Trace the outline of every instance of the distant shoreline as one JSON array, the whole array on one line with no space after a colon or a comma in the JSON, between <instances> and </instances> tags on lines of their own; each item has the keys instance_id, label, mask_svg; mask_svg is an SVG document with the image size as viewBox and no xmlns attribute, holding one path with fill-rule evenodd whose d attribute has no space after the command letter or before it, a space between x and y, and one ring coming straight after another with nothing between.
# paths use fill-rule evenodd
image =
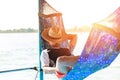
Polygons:
<instances>
[{"instance_id":1,"label":"distant shoreline","mask_svg":"<svg viewBox=\"0 0 120 80\"><path fill-rule=\"evenodd\" d=\"M10 29L4 30L0 30L0 33L37 33L38 31L38 29L28 28L21 28L19 29ZM76 27L68 29L66 29L66 32L70 32L68 33L75 32L88 32L92 29L91 28L90 26L85 26L81 27Z\"/></svg>"},{"instance_id":2,"label":"distant shoreline","mask_svg":"<svg viewBox=\"0 0 120 80\"><path fill-rule=\"evenodd\" d=\"M37 33L38 31L38 30L31 28L24 29L26 28L22 28L18 29L10 29L4 30L0 30L0 33Z\"/></svg>"},{"instance_id":3,"label":"distant shoreline","mask_svg":"<svg viewBox=\"0 0 120 80\"><path fill-rule=\"evenodd\" d=\"M28 32L24 32L20 31L22 32L0 32L1 33L37 33L39 31L34 31Z\"/></svg>"}]
</instances>

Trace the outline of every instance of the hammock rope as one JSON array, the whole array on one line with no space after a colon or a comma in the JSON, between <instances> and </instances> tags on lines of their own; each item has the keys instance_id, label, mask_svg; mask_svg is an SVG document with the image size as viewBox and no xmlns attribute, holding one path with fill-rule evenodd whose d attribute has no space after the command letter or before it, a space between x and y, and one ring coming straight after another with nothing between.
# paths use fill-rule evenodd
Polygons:
<instances>
[{"instance_id":1,"label":"hammock rope","mask_svg":"<svg viewBox=\"0 0 120 80\"><path fill-rule=\"evenodd\" d=\"M0 71L0 73L4 73L11 72L19 71L26 70L33 70L38 71L37 67L28 67L26 68L22 68L16 69L6 70Z\"/></svg>"}]
</instances>

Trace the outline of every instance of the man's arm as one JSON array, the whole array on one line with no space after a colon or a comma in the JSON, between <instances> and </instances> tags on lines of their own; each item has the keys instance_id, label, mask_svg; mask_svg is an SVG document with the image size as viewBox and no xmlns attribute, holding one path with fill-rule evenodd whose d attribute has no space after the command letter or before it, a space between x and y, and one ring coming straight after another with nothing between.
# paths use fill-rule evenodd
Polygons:
<instances>
[{"instance_id":1,"label":"man's arm","mask_svg":"<svg viewBox=\"0 0 120 80\"><path fill-rule=\"evenodd\" d=\"M77 39L77 34L68 34L69 46L70 51L73 52L74 49L76 45Z\"/></svg>"},{"instance_id":2,"label":"man's arm","mask_svg":"<svg viewBox=\"0 0 120 80\"><path fill-rule=\"evenodd\" d=\"M46 49L42 51L41 56L41 62L42 68L44 72L50 74L51 73L55 73L55 67L49 67L49 64L50 60L49 62L48 50Z\"/></svg>"},{"instance_id":3,"label":"man's arm","mask_svg":"<svg viewBox=\"0 0 120 80\"><path fill-rule=\"evenodd\" d=\"M40 61L41 59L41 62L42 68L46 66L48 67L49 65L49 61L48 50L46 49L42 51Z\"/></svg>"},{"instance_id":4,"label":"man's arm","mask_svg":"<svg viewBox=\"0 0 120 80\"><path fill-rule=\"evenodd\" d=\"M55 73L56 69L56 67L43 67L43 71L47 74Z\"/></svg>"}]
</instances>

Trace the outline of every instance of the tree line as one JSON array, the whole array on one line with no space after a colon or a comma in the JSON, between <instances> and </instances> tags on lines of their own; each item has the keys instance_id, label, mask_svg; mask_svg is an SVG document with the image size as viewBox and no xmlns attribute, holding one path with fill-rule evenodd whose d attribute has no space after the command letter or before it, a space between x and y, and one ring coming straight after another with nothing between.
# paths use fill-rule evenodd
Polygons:
<instances>
[{"instance_id":1,"label":"tree line","mask_svg":"<svg viewBox=\"0 0 120 80\"><path fill-rule=\"evenodd\" d=\"M22 28L18 29L10 29L4 30L0 30L0 33L29 33L38 32L38 30L31 28L26 28L28 29Z\"/></svg>"}]
</instances>

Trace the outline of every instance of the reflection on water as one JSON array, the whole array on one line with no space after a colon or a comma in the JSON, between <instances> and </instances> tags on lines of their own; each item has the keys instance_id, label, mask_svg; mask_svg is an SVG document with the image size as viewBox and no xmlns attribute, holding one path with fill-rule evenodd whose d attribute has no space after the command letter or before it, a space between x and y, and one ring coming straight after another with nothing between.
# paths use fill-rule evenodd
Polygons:
<instances>
[{"instance_id":1,"label":"reflection on water","mask_svg":"<svg viewBox=\"0 0 120 80\"><path fill-rule=\"evenodd\" d=\"M39 64L39 51L38 38L39 38L37 33L21 33L15 34L17 33L12 33L10 34L0 34L0 71L3 70L13 69L20 68L30 67L37 66L38 68ZM111 66L103 70L99 71L94 74L93 74L85 79L86 80L120 80L120 61L120 54L116 59L111 65ZM35 77L37 73L37 71L31 70L25 70L27 71L22 71L0 74L0 80L10 80L8 79L15 80L35 80ZM79 33L78 35L78 39L77 44L74 51L75 55L79 55L81 52L87 39L88 35L88 33ZM45 80L57 80L56 76L53 74L45 74ZM36 79L39 80L39 78Z\"/></svg>"},{"instance_id":2,"label":"reflection on water","mask_svg":"<svg viewBox=\"0 0 120 80\"><path fill-rule=\"evenodd\" d=\"M12 33L10 34L0 34L0 71L15 69L21 68L32 67L37 66L37 68L39 64L38 57L39 59L38 48L38 35L35 33L21 33L15 34L17 33ZM10 80L8 79L15 80L36 80L34 79L36 75L36 71L32 70L25 70L27 71L22 71L14 72L4 73L0 74L0 80Z\"/></svg>"}]
</instances>

